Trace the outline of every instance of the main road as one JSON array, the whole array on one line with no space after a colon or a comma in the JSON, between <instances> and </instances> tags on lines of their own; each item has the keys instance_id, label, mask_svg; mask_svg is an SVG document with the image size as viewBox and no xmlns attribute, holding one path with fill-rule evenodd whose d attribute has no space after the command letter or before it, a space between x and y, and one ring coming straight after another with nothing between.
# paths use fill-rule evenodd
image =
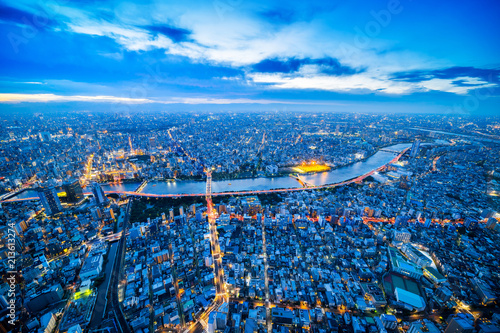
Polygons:
<instances>
[{"instance_id":1,"label":"main road","mask_svg":"<svg viewBox=\"0 0 500 333\"><path fill-rule=\"evenodd\" d=\"M211 304L200 316L197 321L184 331L185 333L190 332L201 332L202 330L207 328L207 323L211 312L216 311L223 303L228 301L229 299L226 288L220 248L218 237L216 221L217 214L213 208L213 205L211 197L211 173L207 171L207 189L205 194L207 203L207 218L209 223L210 239L210 243L214 269L214 282L216 290L216 295L213 302Z\"/></svg>"},{"instance_id":2,"label":"main road","mask_svg":"<svg viewBox=\"0 0 500 333\"><path fill-rule=\"evenodd\" d=\"M105 314L105 310L107 307L108 299L107 295L112 277L113 266L116 265L115 258L117 253L118 243L115 242L110 246L108 258L109 259L106 265L105 272L105 280L97 289L97 298L91 320L89 324L89 329L94 329L98 327L102 320Z\"/></svg>"},{"instance_id":3,"label":"main road","mask_svg":"<svg viewBox=\"0 0 500 333\"><path fill-rule=\"evenodd\" d=\"M111 291L110 291L107 305L108 312L115 320L122 333L131 333L131 332L122 310L118 295L119 283L125 255L126 245L127 230L133 199L129 199L125 210L125 214L122 223L123 223L121 237L118 243L117 254L115 260L110 282L111 286Z\"/></svg>"}]
</instances>

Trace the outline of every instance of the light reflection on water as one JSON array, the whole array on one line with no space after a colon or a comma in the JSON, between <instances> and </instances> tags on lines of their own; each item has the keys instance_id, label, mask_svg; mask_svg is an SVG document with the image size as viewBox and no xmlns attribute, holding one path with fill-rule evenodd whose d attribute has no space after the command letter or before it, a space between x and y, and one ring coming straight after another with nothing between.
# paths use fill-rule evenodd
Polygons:
<instances>
[{"instance_id":1,"label":"light reflection on water","mask_svg":"<svg viewBox=\"0 0 500 333\"><path fill-rule=\"evenodd\" d=\"M301 175L301 178L311 185L323 185L336 183L351 179L367 173L384 165L391 161L397 154L384 151L380 151L363 161L354 163L350 165L333 170L309 175ZM284 188L296 188L301 186L295 179L286 176L270 178L264 177L244 179L224 180L212 182L212 193L232 191L241 191L266 190ZM142 193L161 194L194 194L203 193L207 190L205 181L157 181L155 182L149 182L142 191ZM111 184L102 186L104 191L135 191L141 182L130 182L132 183ZM20 198L37 197L36 191L31 190L27 190L14 198ZM401 151L411 146L411 144L407 143L405 144L399 144L386 148L396 151Z\"/></svg>"}]
</instances>

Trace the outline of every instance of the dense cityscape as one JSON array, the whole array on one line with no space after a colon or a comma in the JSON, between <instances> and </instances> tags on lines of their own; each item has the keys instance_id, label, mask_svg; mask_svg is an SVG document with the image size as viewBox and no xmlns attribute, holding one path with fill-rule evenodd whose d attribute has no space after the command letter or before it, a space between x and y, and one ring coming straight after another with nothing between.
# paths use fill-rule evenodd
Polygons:
<instances>
[{"instance_id":1,"label":"dense cityscape","mask_svg":"<svg viewBox=\"0 0 500 333\"><path fill-rule=\"evenodd\" d=\"M288 112L139 114L125 115L84 112L72 114L11 114L2 117L1 171L2 271L2 331L9 332L9 321L15 321L22 332L411 332L499 332L500 311L497 298L500 290L500 218L499 212L500 118L494 117L352 114ZM231 182L248 182L249 189L234 191ZM329 182L331 174L346 174L336 182ZM292 182L291 187L279 188L282 179ZM161 193L163 186L174 186L174 192ZM256 180L272 181L252 189ZM195 186L194 192L179 187L175 184ZM213 190L218 183L225 186L222 191ZM371 163L385 153L387 159ZM11 289L16 297L7 297Z\"/></svg>"},{"instance_id":2,"label":"dense cityscape","mask_svg":"<svg viewBox=\"0 0 500 333\"><path fill-rule=\"evenodd\" d=\"M500 333L500 82L500 1L325 0L140 0L0 0L0 333Z\"/></svg>"}]
</instances>

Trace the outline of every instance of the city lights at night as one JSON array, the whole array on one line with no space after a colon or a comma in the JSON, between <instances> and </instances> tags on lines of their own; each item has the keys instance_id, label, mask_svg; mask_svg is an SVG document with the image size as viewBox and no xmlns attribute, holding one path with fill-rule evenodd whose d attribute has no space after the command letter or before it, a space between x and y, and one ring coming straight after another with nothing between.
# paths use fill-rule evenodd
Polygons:
<instances>
[{"instance_id":1,"label":"city lights at night","mask_svg":"<svg viewBox=\"0 0 500 333\"><path fill-rule=\"evenodd\" d=\"M462 1L361 0L343 1L208 0L68 1L1 0L0 5L0 264L0 333L459 333L500 333L500 191L500 3L494 0Z\"/></svg>"}]
</instances>

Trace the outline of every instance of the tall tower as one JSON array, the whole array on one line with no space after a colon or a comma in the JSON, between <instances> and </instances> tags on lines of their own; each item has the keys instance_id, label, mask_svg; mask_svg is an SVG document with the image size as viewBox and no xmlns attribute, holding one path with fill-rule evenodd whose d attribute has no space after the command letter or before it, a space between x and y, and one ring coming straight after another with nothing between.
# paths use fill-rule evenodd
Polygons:
<instances>
[{"instance_id":1,"label":"tall tower","mask_svg":"<svg viewBox=\"0 0 500 333\"><path fill-rule=\"evenodd\" d=\"M410 157L413 158L415 158L417 156L419 148L421 141L422 140L416 139L413 143L412 148L410 153Z\"/></svg>"}]
</instances>

